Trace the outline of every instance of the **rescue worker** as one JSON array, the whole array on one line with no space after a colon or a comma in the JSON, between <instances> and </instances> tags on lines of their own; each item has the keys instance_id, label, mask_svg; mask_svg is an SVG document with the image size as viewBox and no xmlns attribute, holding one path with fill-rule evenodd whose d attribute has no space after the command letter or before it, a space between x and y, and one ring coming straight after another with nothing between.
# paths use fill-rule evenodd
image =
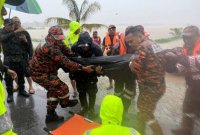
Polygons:
<instances>
[{"instance_id":1,"label":"rescue worker","mask_svg":"<svg viewBox=\"0 0 200 135\"><path fill-rule=\"evenodd\" d=\"M69 48L70 48L74 45L73 44L77 42L81 31L81 24L75 21L71 21L73 22L70 22L69 27L69 32L67 36L64 41L65 45Z\"/></svg>"},{"instance_id":2,"label":"rescue worker","mask_svg":"<svg viewBox=\"0 0 200 135\"><path fill-rule=\"evenodd\" d=\"M161 54L162 49L153 41L146 38L143 32L136 27L129 27L125 34L126 36L125 41L126 39L126 43L130 45L134 51L135 52L131 59L130 64L130 68L137 76L137 80L139 87L139 95L138 99L137 104L139 111L137 116L138 122L137 127L138 125L138 131L142 134L144 134L146 123L152 129L153 133L153 135L163 135L162 129L161 128L153 113L155 112L156 106L157 103L164 93L165 91L165 81L164 74L165 76L164 61L165 63L162 52Z\"/></svg>"},{"instance_id":3,"label":"rescue worker","mask_svg":"<svg viewBox=\"0 0 200 135\"><path fill-rule=\"evenodd\" d=\"M69 27L69 32L67 36L64 41L65 44L70 50L71 48L74 44L75 43L78 41L79 35L81 31L81 24L75 21L71 21L73 22L70 22ZM69 76L71 83L72 86L74 91L74 98L78 96L78 92L76 87L76 83L74 79L72 74L69 72Z\"/></svg>"},{"instance_id":4,"label":"rescue worker","mask_svg":"<svg viewBox=\"0 0 200 135\"><path fill-rule=\"evenodd\" d=\"M106 52L106 54L104 53L106 56L110 56L112 51L113 51L113 48L114 44L118 41L115 39L119 36L115 37L117 36L114 36L119 34L116 34L116 26L112 25L111 24L108 28L108 32L104 38L103 40L102 47L102 51L105 52ZM109 90L113 88L113 80L109 78L109 84L110 84L108 88L106 89Z\"/></svg>"},{"instance_id":5,"label":"rescue worker","mask_svg":"<svg viewBox=\"0 0 200 135\"><path fill-rule=\"evenodd\" d=\"M64 37L63 32L61 28L56 26L52 26L49 30L46 39L45 38L46 42L41 48L36 49L32 59L30 62L30 68L32 72L32 78L35 82L44 87L47 91L47 108L46 123L52 122L55 121L63 121L65 117L59 116L58 116L55 110L58 104L60 104L62 108L75 106L78 102L77 99L70 100L69 97L69 92L67 84L66 84L59 79L58 74L58 69L61 68L65 68L71 71L71 72L82 71L82 70L89 73L94 71L93 70L90 66L85 67L69 60L68 57L71 53L70 49L66 47L67 46L63 43Z\"/></svg>"},{"instance_id":6,"label":"rescue worker","mask_svg":"<svg viewBox=\"0 0 200 135\"><path fill-rule=\"evenodd\" d=\"M22 46L24 46L23 50L24 48L23 52L24 50L24 63L25 67L24 69L24 73L29 85L29 91L28 89L29 94L34 94L35 92L35 91L32 84L31 72L28 64L28 61L31 60L33 53L33 47L32 43L31 38L28 32L24 30L23 32L19 33L19 36L26 36L23 38L26 38L24 39L28 41L24 43L27 44ZM18 30L16 29L21 28L21 22L19 18L15 16L15 17L12 18L13 22L14 22L15 30ZM17 79L16 82L17 84ZM17 86L18 88L18 85Z\"/></svg>"},{"instance_id":7,"label":"rescue worker","mask_svg":"<svg viewBox=\"0 0 200 135\"><path fill-rule=\"evenodd\" d=\"M177 61L176 66L178 71L184 74L185 76L186 84L187 86L185 98L183 104L183 115L181 125L182 126L178 129L172 131L176 135L192 135L195 123L195 119L199 119L200 109L200 105L199 107L200 101L200 73L200 65L199 67L200 61L200 37L199 28L196 26L187 26L183 31L183 37L184 45L182 51L182 55L177 56L177 54L170 58L172 62L175 58Z\"/></svg>"},{"instance_id":8,"label":"rescue worker","mask_svg":"<svg viewBox=\"0 0 200 135\"><path fill-rule=\"evenodd\" d=\"M122 33L116 32L116 26L114 25L110 25L108 28L108 32L104 38L103 40L102 47L103 53L106 49L106 54L107 56L114 55L119 55L119 54L121 55L126 54L126 50L124 42L124 35ZM113 80L109 78L109 80L110 86L106 89L108 90L113 88ZM120 93L116 90L115 91L116 93Z\"/></svg>"},{"instance_id":9,"label":"rescue worker","mask_svg":"<svg viewBox=\"0 0 200 135\"><path fill-rule=\"evenodd\" d=\"M5 19L4 22L4 27L0 32L0 39L2 46L4 57L4 65L10 66L8 67L13 70L17 73L18 76L19 94L20 95L24 97L29 97L28 93L25 90L24 82L25 84L24 77L24 57L23 46L27 41L23 38L25 37L18 36L19 33L25 30L21 29L23 28L18 28L18 29L14 31L14 27L12 19ZM13 80L6 72L5 77L6 87L8 94L7 101L8 103L13 102Z\"/></svg>"},{"instance_id":10,"label":"rescue worker","mask_svg":"<svg viewBox=\"0 0 200 135\"><path fill-rule=\"evenodd\" d=\"M100 116L102 125L100 127L87 131L86 131L84 135L141 135L139 132L132 128L128 128L128 127L121 126L123 113L123 105L122 101L119 97L112 95L108 95L106 96L105 96L102 102L100 110Z\"/></svg>"},{"instance_id":11,"label":"rescue worker","mask_svg":"<svg viewBox=\"0 0 200 135\"><path fill-rule=\"evenodd\" d=\"M95 31L93 33L93 37L92 35L93 42L94 42L101 47L101 39L98 35L98 33L99 32Z\"/></svg>"},{"instance_id":12,"label":"rescue worker","mask_svg":"<svg viewBox=\"0 0 200 135\"><path fill-rule=\"evenodd\" d=\"M97 77L98 73L101 71L101 67L99 66L98 65L95 69L96 72L89 74L82 72L78 72L74 74L74 77L76 81L77 88L79 92L79 97L81 104L82 110L78 113L84 116L87 116L92 119L96 117L95 109L94 109L96 98L96 94L98 90L97 85L98 80ZM88 32L84 32L82 33L81 33L79 38L76 44L71 47L72 51L82 58L86 58L102 56L103 54L103 53L100 47L95 43L93 41ZM87 93L88 95L89 99L89 103L87 100Z\"/></svg>"},{"instance_id":13,"label":"rescue worker","mask_svg":"<svg viewBox=\"0 0 200 135\"><path fill-rule=\"evenodd\" d=\"M116 28L114 25L110 25L108 31L108 32L105 38L104 37L103 46L103 51L105 47L105 49L104 53L106 52L108 56L111 55L123 55L128 53L126 52L130 52L126 46L124 37L125 38L123 33L116 32ZM135 78L133 75L129 75L131 76L127 77L127 80L115 79L114 92L115 95L121 97L124 104L124 112L125 118L128 111L129 107L131 103L132 98L135 96L135 88L136 90Z\"/></svg>"}]
</instances>

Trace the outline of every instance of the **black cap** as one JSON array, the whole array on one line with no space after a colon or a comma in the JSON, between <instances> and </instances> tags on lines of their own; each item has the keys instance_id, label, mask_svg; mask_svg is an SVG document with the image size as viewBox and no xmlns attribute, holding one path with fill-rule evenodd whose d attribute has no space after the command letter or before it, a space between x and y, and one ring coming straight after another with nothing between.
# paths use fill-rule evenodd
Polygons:
<instances>
[{"instance_id":1,"label":"black cap","mask_svg":"<svg viewBox=\"0 0 200 135\"><path fill-rule=\"evenodd\" d=\"M14 20L7 18L9 19L5 19L4 22L4 26L7 25L15 23L12 21Z\"/></svg>"},{"instance_id":2,"label":"black cap","mask_svg":"<svg viewBox=\"0 0 200 135\"><path fill-rule=\"evenodd\" d=\"M114 25L109 25L108 29L115 28L117 27Z\"/></svg>"}]
</instances>

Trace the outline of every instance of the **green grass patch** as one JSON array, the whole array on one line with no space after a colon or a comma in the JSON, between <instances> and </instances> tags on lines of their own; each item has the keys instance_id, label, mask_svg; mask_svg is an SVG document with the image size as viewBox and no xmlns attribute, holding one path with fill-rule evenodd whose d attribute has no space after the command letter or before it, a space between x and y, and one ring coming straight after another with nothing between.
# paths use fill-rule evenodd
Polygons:
<instances>
[{"instance_id":1,"label":"green grass patch","mask_svg":"<svg viewBox=\"0 0 200 135\"><path fill-rule=\"evenodd\" d=\"M32 39L32 42L41 42L41 39Z\"/></svg>"},{"instance_id":2,"label":"green grass patch","mask_svg":"<svg viewBox=\"0 0 200 135\"><path fill-rule=\"evenodd\" d=\"M166 43L175 41L181 39L181 36L176 36L174 37L166 38L156 39L155 41L158 43Z\"/></svg>"}]
</instances>

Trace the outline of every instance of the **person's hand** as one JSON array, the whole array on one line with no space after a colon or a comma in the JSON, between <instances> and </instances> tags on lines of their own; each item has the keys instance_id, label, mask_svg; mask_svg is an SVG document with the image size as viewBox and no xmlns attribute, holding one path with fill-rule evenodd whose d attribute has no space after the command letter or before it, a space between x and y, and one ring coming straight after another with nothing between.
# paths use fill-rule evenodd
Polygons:
<instances>
[{"instance_id":1,"label":"person's hand","mask_svg":"<svg viewBox=\"0 0 200 135\"><path fill-rule=\"evenodd\" d=\"M90 73L94 72L93 65L89 65L91 66L85 66L81 69L84 71L88 73Z\"/></svg>"},{"instance_id":2,"label":"person's hand","mask_svg":"<svg viewBox=\"0 0 200 135\"><path fill-rule=\"evenodd\" d=\"M98 74L102 74L103 71L101 70L104 69L100 66L98 66L95 68L95 72Z\"/></svg>"},{"instance_id":3,"label":"person's hand","mask_svg":"<svg viewBox=\"0 0 200 135\"><path fill-rule=\"evenodd\" d=\"M7 11L3 5L1 13L2 16L6 16L7 15Z\"/></svg>"},{"instance_id":4,"label":"person's hand","mask_svg":"<svg viewBox=\"0 0 200 135\"><path fill-rule=\"evenodd\" d=\"M15 33L17 33L25 31L21 26L20 29L19 27L16 31L15 29Z\"/></svg>"},{"instance_id":5,"label":"person's hand","mask_svg":"<svg viewBox=\"0 0 200 135\"><path fill-rule=\"evenodd\" d=\"M13 78L11 79L16 79L17 77L17 76L16 72L10 69L8 69L7 73Z\"/></svg>"},{"instance_id":6,"label":"person's hand","mask_svg":"<svg viewBox=\"0 0 200 135\"><path fill-rule=\"evenodd\" d=\"M134 54L130 57L130 61L139 61L140 59L139 55L135 54Z\"/></svg>"},{"instance_id":7,"label":"person's hand","mask_svg":"<svg viewBox=\"0 0 200 135\"><path fill-rule=\"evenodd\" d=\"M20 35L19 37L22 41L27 42L27 39L25 35Z\"/></svg>"},{"instance_id":8,"label":"person's hand","mask_svg":"<svg viewBox=\"0 0 200 135\"><path fill-rule=\"evenodd\" d=\"M104 54L107 54L111 52L111 49L108 47L106 47L104 51Z\"/></svg>"}]
</instances>

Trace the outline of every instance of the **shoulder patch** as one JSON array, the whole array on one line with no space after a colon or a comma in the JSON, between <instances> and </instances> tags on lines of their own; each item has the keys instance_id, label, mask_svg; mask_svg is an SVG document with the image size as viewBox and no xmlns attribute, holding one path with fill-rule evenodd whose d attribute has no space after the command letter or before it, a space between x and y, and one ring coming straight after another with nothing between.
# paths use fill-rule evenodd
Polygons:
<instances>
[{"instance_id":1,"label":"shoulder patch","mask_svg":"<svg viewBox=\"0 0 200 135\"><path fill-rule=\"evenodd\" d=\"M160 47L161 46L156 43L153 43L151 46L154 53L158 53L162 51L162 48Z\"/></svg>"}]
</instances>

